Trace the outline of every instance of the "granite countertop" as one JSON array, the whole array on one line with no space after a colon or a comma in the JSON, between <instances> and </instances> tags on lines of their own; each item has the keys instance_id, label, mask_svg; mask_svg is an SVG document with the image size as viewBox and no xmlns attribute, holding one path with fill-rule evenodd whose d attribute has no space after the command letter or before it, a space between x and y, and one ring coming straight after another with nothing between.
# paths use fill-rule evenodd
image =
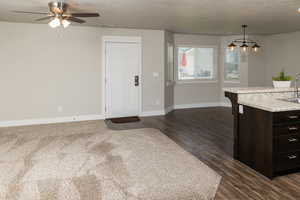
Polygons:
<instances>
[{"instance_id":1,"label":"granite countertop","mask_svg":"<svg viewBox=\"0 0 300 200\"><path fill-rule=\"evenodd\" d=\"M300 110L300 104L286 101L283 100L287 99L295 97L294 96L294 89L292 88L280 88L260 87L251 87L247 88L225 88L223 89L224 91L238 94L238 104L256 108L264 110L271 112L280 112L287 111Z\"/></svg>"},{"instance_id":2,"label":"granite countertop","mask_svg":"<svg viewBox=\"0 0 300 200\"><path fill-rule=\"evenodd\" d=\"M264 110L271 112L280 112L287 111L300 110L300 104L286 101L282 100L281 101L279 96L279 98L261 95L253 95L252 97L250 96L243 98L242 96L238 101L239 104L248 106Z\"/></svg>"},{"instance_id":3,"label":"granite countertop","mask_svg":"<svg viewBox=\"0 0 300 200\"><path fill-rule=\"evenodd\" d=\"M291 92L295 90L292 88L282 88L264 87L253 87L241 88L235 87L237 88L223 88L224 91L239 94L243 94L260 93L269 93L286 92Z\"/></svg>"}]
</instances>

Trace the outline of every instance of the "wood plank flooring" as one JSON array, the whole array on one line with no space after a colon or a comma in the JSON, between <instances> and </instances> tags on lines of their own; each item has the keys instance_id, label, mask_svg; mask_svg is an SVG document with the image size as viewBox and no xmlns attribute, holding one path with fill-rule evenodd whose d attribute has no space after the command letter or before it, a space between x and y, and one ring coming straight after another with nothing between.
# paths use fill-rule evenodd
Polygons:
<instances>
[{"instance_id":1,"label":"wood plank flooring","mask_svg":"<svg viewBox=\"0 0 300 200\"><path fill-rule=\"evenodd\" d=\"M223 177L216 196L216 200L246 200L250 199L257 200L300 200L300 173L296 173L275 178L274 180L270 180L259 174L245 165L237 161L232 158L233 150L233 118L231 114L231 108L219 107L214 108L187 109L174 111L165 116L151 117L141 118L141 122L125 124L114 124L107 122L108 126L115 130L120 130L148 127L160 129L165 134L186 150L190 152L221 175Z\"/></svg>"}]
</instances>

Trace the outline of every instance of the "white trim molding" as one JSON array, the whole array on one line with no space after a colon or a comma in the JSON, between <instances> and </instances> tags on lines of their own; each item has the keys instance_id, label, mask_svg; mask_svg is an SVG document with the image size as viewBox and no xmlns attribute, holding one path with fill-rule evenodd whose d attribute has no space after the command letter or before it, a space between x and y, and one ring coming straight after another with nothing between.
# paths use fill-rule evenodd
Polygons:
<instances>
[{"instance_id":1,"label":"white trim molding","mask_svg":"<svg viewBox=\"0 0 300 200\"><path fill-rule=\"evenodd\" d=\"M166 108L165 107L165 112L163 113L167 114L172 111L174 110L174 106L172 106L174 105L170 106Z\"/></svg>"},{"instance_id":2,"label":"white trim molding","mask_svg":"<svg viewBox=\"0 0 300 200\"><path fill-rule=\"evenodd\" d=\"M138 116L143 117L156 116L160 116L165 115L165 111L163 110L158 110L156 111L144 111Z\"/></svg>"},{"instance_id":3,"label":"white trim molding","mask_svg":"<svg viewBox=\"0 0 300 200\"><path fill-rule=\"evenodd\" d=\"M175 73L174 71L176 85L177 84L181 84L206 83L218 83L219 79L219 61L218 63L219 57L219 46L217 45L193 45L187 44L186 46L183 42L182 44L177 44L175 48L174 57L175 63L174 67ZM200 78L188 80L179 80L178 75L179 64L178 61L178 54L179 48L185 48L183 47L198 48L212 48L213 50L213 74L212 78L204 78L202 79Z\"/></svg>"},{"instance_id":4,"label":"white trim molding","mask_svg":"<svg viewBox=\"0 0 300 200\"><path fill-rule=\"evenodd\" d=\"M98 115L94 114L96 115L82 115L76 116L60 117L52 118L30 119L24 120L4 121L0 122L0 128L7 127L24 126L35 125L50 124L61 123L72 122L89 121L100 120L104 120L105 118L103 114ZM231 107L231 103L221 102L217 102L213 103L208 103L188 104L184 104L166 107L165 110L147 111L141 112L140 117L158 116L162 116L167 114L172 111L178 109L195 108L216 107L224 106L225 107Z\"/></svg>"},{"instance_id":5,"label":"white trim molding","mask_svg":"<svg viewBox=\"0 0 300 200\"><path fill-rule=\"evenodd\" d=\"M183 104L175 105L174 108L175 110L178 109L195 108L199 108L212 107L217 107L221 106L220 102L211 102L213 103L209 102L211 103L204 103L188 104Z\"/></svg>"},{"instance_id":6,"label":"white trim molding","mask_svg":"<svg viewBox=\"0 0 300 200\"><path fill-rule=\"evenodd\" d=\"M143 91L143 61L142 63L143 58L142 37L140 36L107 36L107 35L102 37L102 110L104 111L103 116L104 120L107 116L107 97L106 92L107 88L106 82L107 76L107 72L106 67L107 69L106 62L106 44L107 42L128 43L135 43L139 44L140 51L140 55L139 78L139 114L141 115L142 113L143 99L142 95Z\"/></svg>"},{"instance_id":7,"label":"white trim molding","mask_svg":"<svg viewBox=\"0 0 300 200\"><path fill-rule=\"evenodd\" d=\"M157 116L161 116L165 115L174 110L182 109L195 108L199 108L216 107L231 107L231 103L225 102L208 102L210 103L205 103L187 104L182 104L178 105L170 106L166 108L164 109L166 110L150 111L146 111L141 113L140 117Z\"/></svg>"},{"instance_id":8,"label":"white trim molding","mask_svg":"<svg viewBox=\"0 0 300 200\"><path fill-rule=\"evenodd\" d=\"M0 122L0 127L5 127L24 126L32 125L49 124L62 123L71 122L88 121L99 120L103 120L104 118L102 114L100 115L84 115L74 116L64 117L50 118L34 119L22 120L8 121L4 121Z\"/></svg>"},{"instance_id":9,"label":"white trim molding","mask_svg":"<svg viewBox=\"0 0 300 200\"><path fill-rule=\"evenodd\" d=\"M220 106L225 107L232 107L231 103L229 102L220 102Z\"/></svg>"}]
</instances>

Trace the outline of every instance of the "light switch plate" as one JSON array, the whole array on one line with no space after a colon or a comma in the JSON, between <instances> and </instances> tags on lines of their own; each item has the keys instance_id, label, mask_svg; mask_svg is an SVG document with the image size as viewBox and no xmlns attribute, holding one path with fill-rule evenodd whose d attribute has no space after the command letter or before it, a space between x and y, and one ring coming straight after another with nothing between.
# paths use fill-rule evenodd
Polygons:
<instances>
[{"instance_id":1,"label":"light switch plate","mask_svg":"<svg viewBox=\"0 0 300 200\"><path fill-rule=\"evenodd\" d=\"M239 105L239 113L242 114L244 113L243 109L243 105Z\"/></svg>"},{"instance_id":2,"label":"light switch plate","mask_svg":"<svg viewBox=\"0 0 300 200\"><path fill-rule=\"evenodd\" d=\"M157 72L153 72L153 77L159 77L159 73Z\"/></svg>"}]
</instances>

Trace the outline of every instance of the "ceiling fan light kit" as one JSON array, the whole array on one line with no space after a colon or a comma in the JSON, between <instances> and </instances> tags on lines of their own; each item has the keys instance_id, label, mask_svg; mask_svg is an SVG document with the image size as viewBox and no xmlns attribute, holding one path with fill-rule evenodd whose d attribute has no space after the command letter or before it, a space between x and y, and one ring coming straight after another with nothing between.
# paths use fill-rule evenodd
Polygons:
<instances>
[{"instance_id":1,"label":"ceiling fan light kit","mask_svg":"<svg viewBox=\"0 0 300 200\"><path fill-rule=\"evenodd\" d=\"M56 1L48 3L49 11L49 13L38 12L18 11L13 11L16 13L29 14L42 15L46 15L48 16L35 20L38 21L50 20L50 22L48 23L51 28L56 28L62 26L66 28L73 22L81 24L85 23L87 21L78 18L93 17L100 17L99 13L72 13L68 11L70 6L69 5L69 4L62 1Z\"/></svg>"},{"instance_id":2,"label":"ceiling fan light kit","mask_svg":"<svg viewBox=\"0 0 300 200\"><path fill-rule=\"evenodd\" d=\"M71 23L71 22L65 19L62 19L62 20L57 17L56 17L48 23L51 28L56 28L62 26L65 28L67 28Z\"/></svg>"},{"instance_id":3,"label":"ceiling fan light kit","mask_svg":"<svg viewBox=\"0 0 300 200\"><path fill-rule=\"evenodd\" d=\"M60 26L61 24L60 19L59 18L55 18L49 22L49 26L52 28L56 28Z\"/></svg>"},{"instance_id":4,"label":"ceiling fan light kit","mask_svg":"<svg viewBox=\"0 0 300 200\"><path fill-rule=\"evenodd\" d=\"M244 52L248 52L251 45L251 49L255 52L258 52L259 48L261 48L261 46L256 42L252 40L248 39L246 39L246 28L249 26L245 25L242 25L243 33L243 38L241 39L236 39L231 42L228 46L228 48L232 51L234 51L239 44L240 49Z\"/></svg>"}]
</instances>

